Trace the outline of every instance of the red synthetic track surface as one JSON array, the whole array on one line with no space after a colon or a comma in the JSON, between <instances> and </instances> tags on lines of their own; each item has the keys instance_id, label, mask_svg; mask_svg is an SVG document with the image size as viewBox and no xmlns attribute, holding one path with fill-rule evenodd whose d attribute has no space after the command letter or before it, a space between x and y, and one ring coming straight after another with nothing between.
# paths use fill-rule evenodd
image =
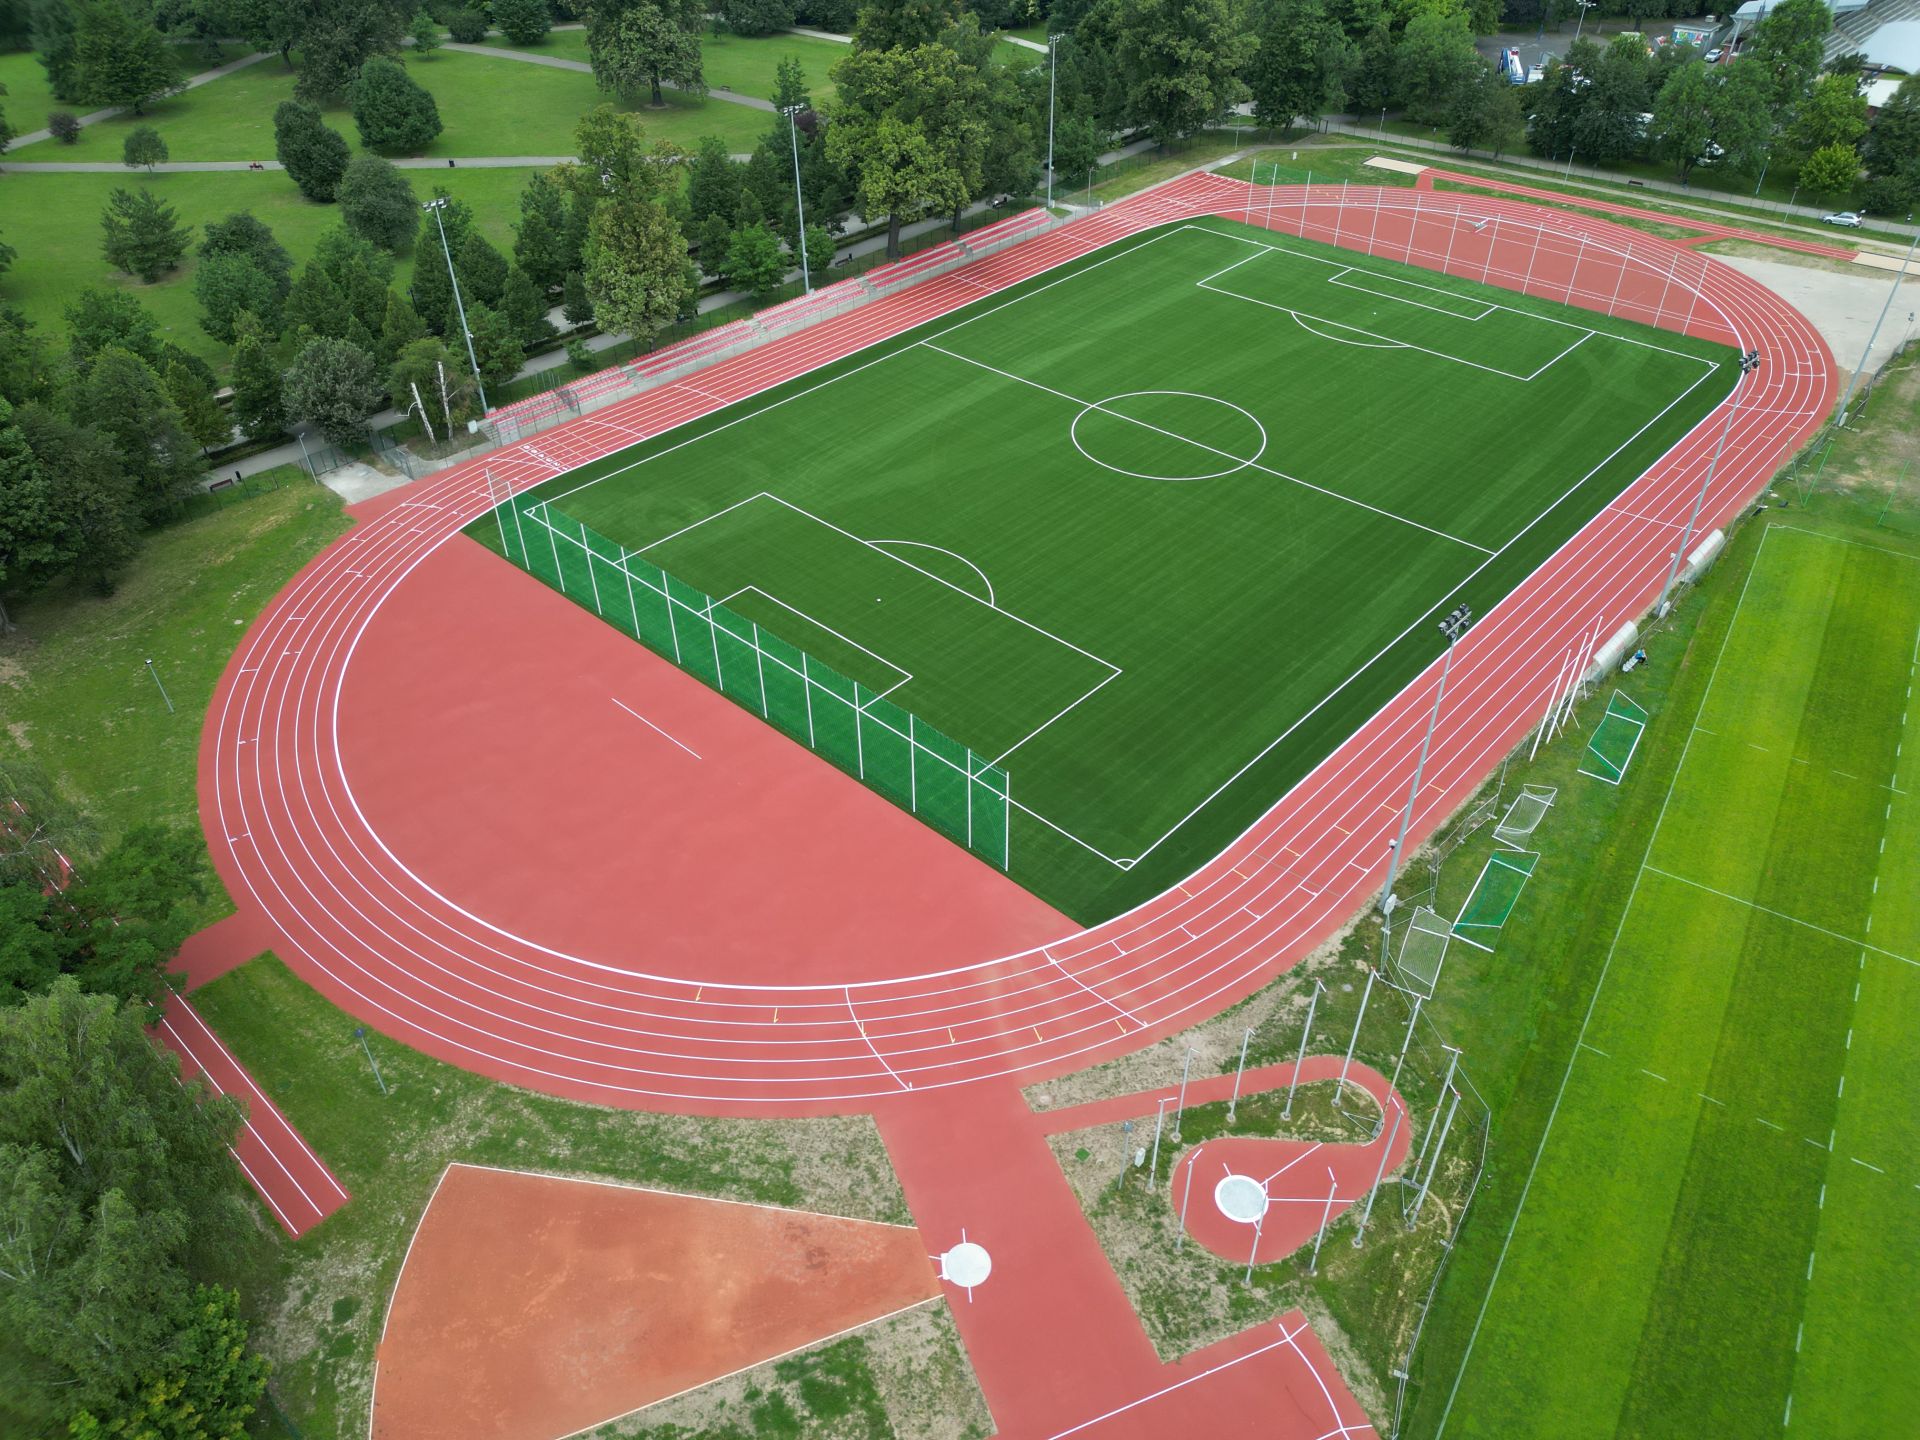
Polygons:
<instances>
[{"instance_id":1,"label":"red synthetic track surface","mask_svg":"<svg viewBox=\"0 0 1920 1440\"><path fill-rule=\"evenodd\" d=\"M676 795L670 744L643 753L637 728L605 731L618 756L572 751L585 802L568 801L569 850L524 845L549 824L549 786L476 789L467 805L402 813L444 756L490 746L495 760L554 742L544 700L462 708L443 629L403 630L434 607L408 588L461 570L459 528L490 506L487 474L524 488L1154 225L1213 212L1758 350L1767 363L1746 382L1700 525L1723 524L1823 419L1835 389L1831 357L1810 324L1771 293L1728 267L1650 234L1517 201L1419 190L1260 188L1198 174L908 290L668 384L357 509L357 528L305 568L250 629L215 695L201 748L201 806L217 867L245 917L270 925L286 963L351 1013L427 1053L510 1082L603 1104L753 1114L872 1110L923 1234L943 1249L967 1233L995 1254L994 1276L954 1313L1002 1435L1362 1435L1366 1422L1298 1314L1162 1366L1046 1146L1059 1115L1033 1116L1014 1083L1068 1072L1196 1022L1261 986L1320 942L1378 886L1439 676L1437 660L1214 860L1166 893L1092 930L996 957L938 962L942 919L908 878L867 887L895 910L883 944L849 936L760 954L779 919L734 895L728 847L715 844L652 895L671 911L677 942L646 939L651 919L600 854L632 847L635 795L591 778L609 765L645 765L659 797ZM1409 843L1421 840L1537 720L1576 639L1606 635L1656 596L1722 425L1715 411L1475 626L1457 650ZM623 642L584 703L612 708L612 681L692 749L740 722L729 702L654 672L640 648ZM889 853L889 807L848 800L828 844L875 856ZM529 615L557 600L497 563L474 599ZM550 611L568 659L618 637L568 606ZM598 910L568 948L543 882ZM1049 924L979 884L993 925ZM533 935L476 918L520 910ZM787 745L791 773L820 763Z\"/></svg>"},{"instance_id":2,"label":"red synthetic track surface","mask_svg":"<svg viewBox=\"0 0 1920 1440\"><path fill-rule=\"evenodd\" d=\"M183 1080L201 1075L217 1092L237 1097L248 1117L232 1148L237 1163L289 1234L297 1238L348 1202L348 1193L184 997L173 996L166 1001L164 1017L154 1029L155 1036L179 1056Z\"/></svg>"},{"instance_id":3,"label":"red synthetic track surface","mask_svg":"<svg viewBox=\"0 0 1920 1440\"><path fill-rule=\"evenodd\" d=\"M286 961L347 1009L425 1051L513 1082L602 1103L734 1110L866 1108L882 1096L1006 1075L1064 1072L1194 1021L1258 987L1324 937L1378 881L1437 680L1438 660L1221 855L1180 886L1110 922L1048 945L936 974L911 947L887 959L884 981L844 966L734 987L650 968L632 954L580 956L481 924L394 862L359 811L336 724L350 666L389 598L489 501L478 462L407 487L306 568L249 631L217 693L201 747L201 805L218 868L239 905L263 911L282 934ZM976 264L701 372L698 391L670 384L493 455L493 475L524 486L854 350L1049 267L1171 218L1216 212L1688 331L1764 351L1767 364L1747 382L1701 525L1725 521L1825 415L1833 385L1831 358L1809 323L1740 273L1647 233L1495 198L1411 191L1285 187L1266 192L1203 174L1110 209ZM1717 410L1480 622L1459 648L1416 817L1415 841L1443 817L1536 719L1571 641L1639 613L1657 591L1721 424ZM540 813L439 816L445 847L476 826L496 834L502 874L517 866L515 836L544 824ZM600 842L624 843L624 816L602 812ZM723 872L712 877L712 905L729 904Z\"/></svg>"}]
</instances>

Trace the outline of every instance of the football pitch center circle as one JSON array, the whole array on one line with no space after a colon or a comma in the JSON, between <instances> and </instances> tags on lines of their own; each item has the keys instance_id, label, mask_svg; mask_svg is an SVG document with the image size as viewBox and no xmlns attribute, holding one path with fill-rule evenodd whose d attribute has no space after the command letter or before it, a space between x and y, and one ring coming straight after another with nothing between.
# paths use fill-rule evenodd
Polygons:
<instances>
[{"instance_id":1,"label":"football pitch center circle","mask_svg":"<svg viewBox=\"0 0 1920 1440\"><path fill-rule=\"evenodd\" d=\"M1091 462L1121 475L1145 480L1180 483L1223 478L1255 465L1266 451L1269 436L1260 421L1243 407L1205 393L1170 390L1143 390L1118 394L1087 404L1070 423L1069 437L1077 450ZM1188 473L1166 473L1134 468L1101 457L1096 451L1118 442L1127 433L1173 441L1192 457L1193 469ZM1092 416L1098 417L1083 435L1082 425ZM1223 418L1219 412L1223 410L1238 418ZM1180 468L1170 465L1159 468L1171 471Z\"/></svg>"}]
</instances>

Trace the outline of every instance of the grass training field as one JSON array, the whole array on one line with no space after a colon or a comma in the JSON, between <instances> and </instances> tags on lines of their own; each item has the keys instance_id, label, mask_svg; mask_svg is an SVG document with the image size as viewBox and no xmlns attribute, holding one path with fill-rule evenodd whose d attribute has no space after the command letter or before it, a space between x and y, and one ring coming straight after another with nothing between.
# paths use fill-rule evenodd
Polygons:
<instances>
[{"instance_id":1,"label":"grass training field","mask_svg":"<svg viewBox=\"0 0 1920 1440\"><path fill-rule=\"evenodd\" d=\"M1696 423L1731 387L1730 350L1216 219L1168 227L1111 248L785 386L556 479L536 495L890 699L1009 773L1013 803L1010 870L1024 885L1083 921L1114 913L1161 889L1218 850L1440 651L1432 619L1463 599L1482 614ZM497 545L491 517L471 533Z\"/></svg>"},{"instance_id":2,"label":"grass training field","mask_svg":"<svg viewBox=\"0 0 1920 1440\"><path fill-rule=\"evenodd\" d=\"M1911 1239L1920 1221L1915 1031L1920 1024L1920 816L1909 744L1920 745L1920 712L1910 702L1920 648L1920 556L1785 524L1766 531L1651 838L1441 1433L1451 1436L1880 1435L1905 1432L1920 1398L1920 1348L1910 1318L1920 1267Z\"/></svg>"}]
</instances>

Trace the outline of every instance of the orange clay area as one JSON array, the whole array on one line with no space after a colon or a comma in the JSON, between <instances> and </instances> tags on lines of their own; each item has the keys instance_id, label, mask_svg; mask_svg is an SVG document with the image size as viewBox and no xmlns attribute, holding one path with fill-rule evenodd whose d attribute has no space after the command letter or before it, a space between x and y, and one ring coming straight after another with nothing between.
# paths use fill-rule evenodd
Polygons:
<instances>
[{"instance_id":1,"label":"orange clay area","mask_svg":"<svg viewBox=\"0 0 1920 1440\"><path fill-rule=\"evenodd\" d=\"M453 1165L445 1174L422 1219L396 1287L379 1353L373 1404L373 1440L553 1440L932 1298L940 1288L919 1232L912 1228L535 1174Z\"/></svg>"}]
</instances>

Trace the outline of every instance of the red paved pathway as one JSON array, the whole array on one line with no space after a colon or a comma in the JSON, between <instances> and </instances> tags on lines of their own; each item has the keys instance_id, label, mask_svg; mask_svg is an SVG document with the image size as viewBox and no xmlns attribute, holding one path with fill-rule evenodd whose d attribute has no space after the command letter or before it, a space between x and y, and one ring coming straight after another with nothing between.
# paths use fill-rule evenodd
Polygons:
<instances>
[{"instance_id":1,"label":"red paved pathway","mask_svg":"<svg viewBox=\"0 0 1920 1440\"><path fill-rule=\"evenodd\" d=\"M250 1182L289 1233L297 1238L345 1204L350 1196L183 996L168 998L164 1016L156 1028L158 1038L180 1057L183 1079L202 1074L217 1091L235 1096L245 1108L248 1117L232 1151Z\"/></svg>"}]
</instances>

